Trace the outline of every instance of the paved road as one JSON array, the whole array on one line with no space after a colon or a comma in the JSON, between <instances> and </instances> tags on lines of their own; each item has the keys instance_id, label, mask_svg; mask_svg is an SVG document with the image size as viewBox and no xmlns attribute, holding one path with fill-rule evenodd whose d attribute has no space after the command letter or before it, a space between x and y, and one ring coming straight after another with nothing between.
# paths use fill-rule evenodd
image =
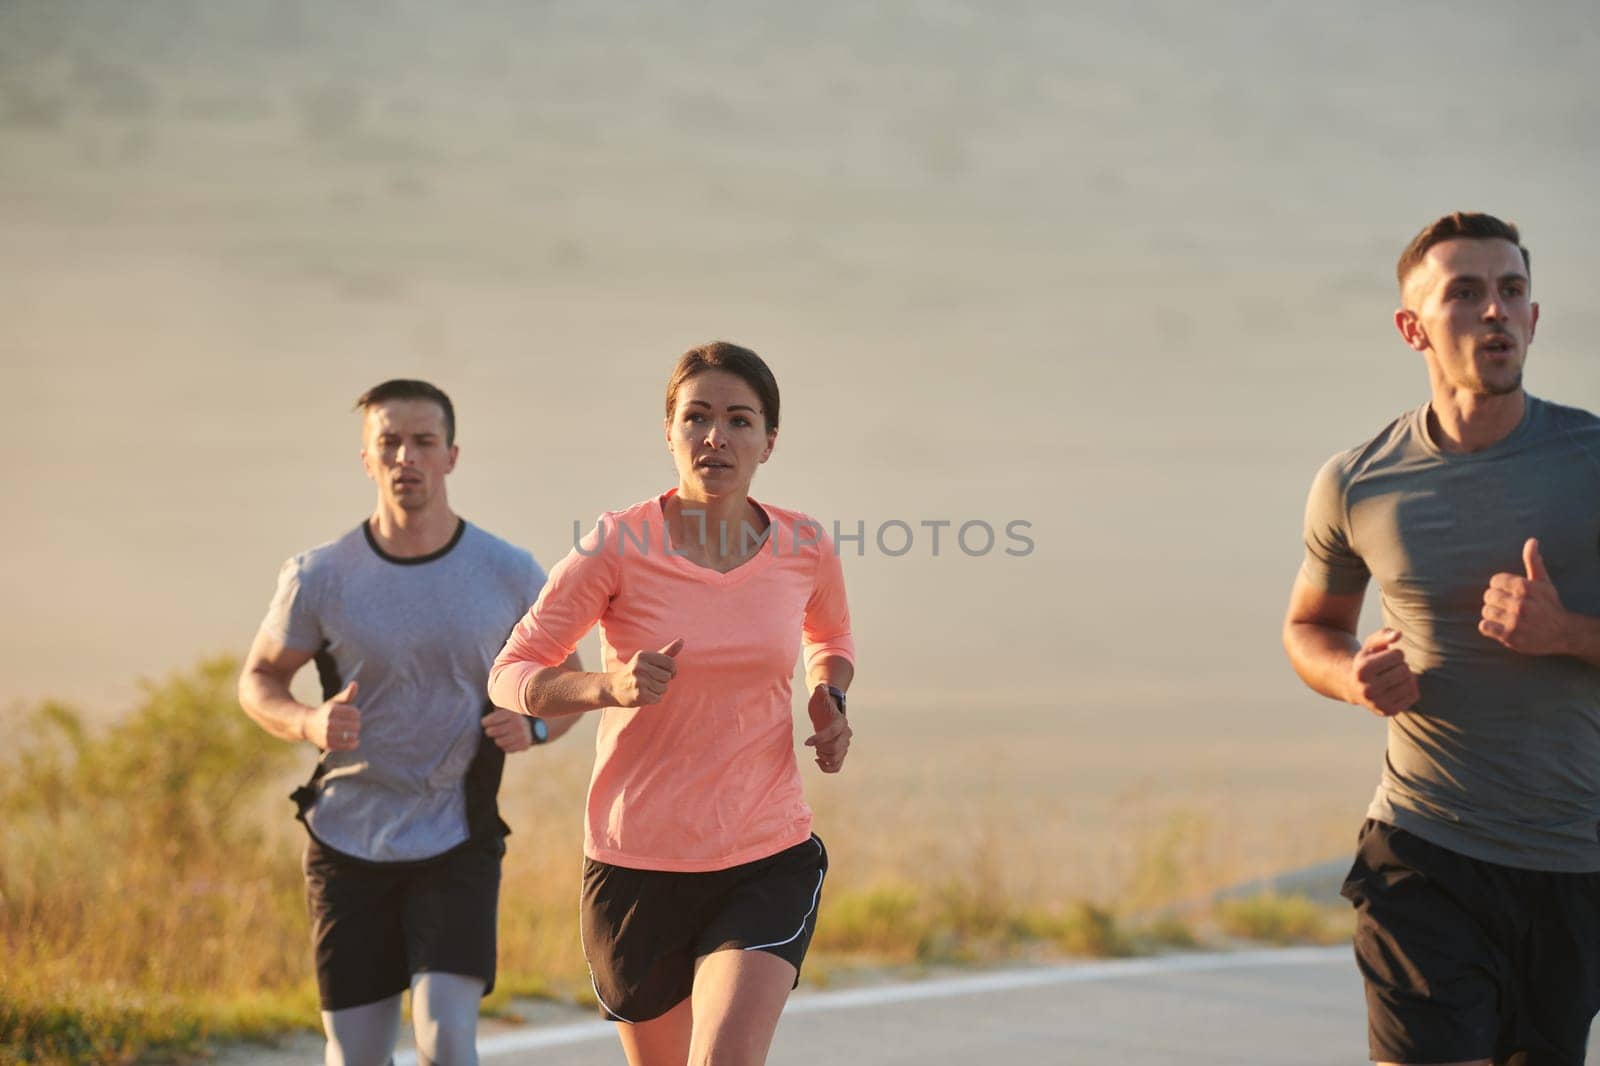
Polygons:
<instances>
[{"instance_id":1,"label":"paved road","mask_svg":"<svg viewBox=\"0 0 1600 1066\"><path fill-rule=\"evenodd\" d=\"M1126 1066L1215 1064L1277 1066L1345 1066L1366 1061L1364 1013L1360 984L1347 947L1188 955L1012 970L875 988L795 994L778 1031L770 1066L948 1066L1117 1062ZM597 1021L502 1033L479 1041L485 1065L597 1066L624 1062L611 1027ZM1588 1066L1600 1066L1600 1052L1591 1052Z\"/></svg>"}]
</instances>

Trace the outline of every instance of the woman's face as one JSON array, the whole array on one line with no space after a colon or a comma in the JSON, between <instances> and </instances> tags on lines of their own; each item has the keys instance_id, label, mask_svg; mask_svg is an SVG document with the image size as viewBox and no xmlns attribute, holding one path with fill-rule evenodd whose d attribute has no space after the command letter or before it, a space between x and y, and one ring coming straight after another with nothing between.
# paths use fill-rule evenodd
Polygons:
<instances>
[{"instance_id":1,"label":"woman's face","mask_svg":"<svg viewBox=\"0 0 1600 1066\"><path fill-rule=\"evenodd\" d=\"M680 495L698 499L747 494L757 467L770 456L778 431L766 429L766 418L756 393L742 378L725 371L709 368L689 378L679 386L672 415L666 421L666 439L680 478Z\"/></svg>"}]
</instances>

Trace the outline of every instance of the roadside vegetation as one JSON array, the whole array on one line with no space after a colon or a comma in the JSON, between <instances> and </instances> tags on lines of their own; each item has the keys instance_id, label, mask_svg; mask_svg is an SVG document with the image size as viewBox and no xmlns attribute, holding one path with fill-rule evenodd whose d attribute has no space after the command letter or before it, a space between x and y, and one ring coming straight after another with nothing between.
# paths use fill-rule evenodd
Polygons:
<instances>
[{"instance_id":1,"label":"roadside vegetation","mask_svg":"<svg viewBox=\"0 0 1600 1066\"><path fill-rule=\"evenodd\" d=\"M5 723L12 742L0 765L0 1064L193 1061L218 1041L261 1039L318 1023L298 855L302 838L283 798L303 768L304 752L269 738L239 711L233 695L237 661L219 656L143 689L136 705L110 725L93 729L82 714L53 701L15 715ZM1107 957L1225 944L1237 939L1275 943L1325 943L1349 936L1345 915L1294 896L1197 903L1195 871L1207 849L1204 821L1186 813L1166 820L1141 841L1126 886L1109 899L1058 901L1004 886L999 848L979 846L935 879L915 868L864 883L831 880L806 976L811 983L833 983L864 967L919 969L1074 956ZM554 829L517 823L502 885L500 986L484 1004L487 1013L508 1013L517 997L591 1001L574 916L579 847L570 818ZM579 809L587 760L577 751L534 777L518 808ZM866 846L840 818L828 838L835 856Z\"/></svg>"}]
</instances>

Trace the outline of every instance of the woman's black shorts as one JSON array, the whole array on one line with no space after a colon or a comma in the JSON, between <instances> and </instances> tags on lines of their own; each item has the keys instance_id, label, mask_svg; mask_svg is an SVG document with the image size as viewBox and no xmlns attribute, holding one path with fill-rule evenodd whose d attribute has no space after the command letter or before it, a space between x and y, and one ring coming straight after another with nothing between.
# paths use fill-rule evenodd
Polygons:
<instances>
[{"instance_id":1,"label":"woman's black shorts","mask_svg":"<svg viewBox=\"0 0 1600 1066\"><path fill-rule=\"evenodd\" d=\"M1358 911L1354 951L1367 988L1370 1053L1374 1060L1401 1063L1438 1063L1485 1059L1522 1066L1582 1066L1590 1024L1600 1006L1600 873L1559 873L1514 868L1470 858L1389 825L1368 820L1361 833L1356 859L1342 890Z\"/></svg>"},{"instance_id":2,"label":"woman's black shorts","mask_svg":"<svg viewBox=\"0 0 1600 1066\"><path fill-rule=\"evenodd\" d=\"M691 873L638 870L585 859L581 924L584 948L602 1015L615 1021L642 1022L662 1015L691 994L697 958L722 950L761 950L785 959L799 972L815 929L818 903L829 860L820 838L813 837L767 858L718 871Z\"/></svg>"},{"instance_id":3,"label":"woman's black shorts","mask_svg":"<svg viewBox=\"0 0 1600 1066\"><path fill-rule=\"evenodd\" d=\"M408 989L413 974L437 972L480 978L485 982L485 994L493 988L496 964L496 919L502 847L473 841L435 858L409 863L372 863L344 854L311 838L303 860L321 1007L330 1012L380 1001Z\"/></svg>"}]
</instances>

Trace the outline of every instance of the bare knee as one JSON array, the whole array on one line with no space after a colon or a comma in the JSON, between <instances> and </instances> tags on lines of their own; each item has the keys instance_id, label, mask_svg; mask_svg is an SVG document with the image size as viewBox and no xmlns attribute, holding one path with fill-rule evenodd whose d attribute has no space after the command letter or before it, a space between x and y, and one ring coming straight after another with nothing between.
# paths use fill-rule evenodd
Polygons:
<instances>
[{"instance_id":1,"label":"bare knee","mask_svg":"<svg viewBox=\"0 0 1600 1066\"><path fill-rule=\"evenodd\" d=\"M458 975L426 973L417 976L413 983L413 1021L418 1058L422 1066L477 1066L476 1043L477 1011L484 988L483 980Z\"/></svg>"},{"instance_id":2,"label":"bare knee","mask_svg":"<svg viewBox=\"0 0 1600 1066\"><path fill-rule=\"evenodd\" d=\"M418 1059L421 1066L474 1066L477 1062L475 1021L467 1021L457 1018L433 1018L425 1021L416 1018L414 1027Z\"/></svg>"},{"instance_id":3,"label":"bare knee","mask_svg":"<svg viewBox=\"0 0 1600 1066\"><path fill-rule=\"evenodd\" d=\"M379 1002L337 1011L324 1011L322 1017L327 1040L324 1058L326 1066L384 1066L391 1062L401 1019L401 996L397 995Z\"/></svg>"}]
</instances>

